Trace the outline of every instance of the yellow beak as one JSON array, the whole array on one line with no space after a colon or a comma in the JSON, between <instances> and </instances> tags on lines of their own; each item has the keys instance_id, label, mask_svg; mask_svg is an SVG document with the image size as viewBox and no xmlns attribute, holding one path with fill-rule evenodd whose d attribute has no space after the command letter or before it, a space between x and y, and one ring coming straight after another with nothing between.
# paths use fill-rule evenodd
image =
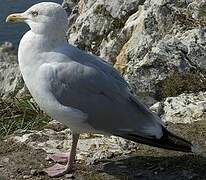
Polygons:
<instances>
[{"instance_id":1,"label":"yellow beak","mask_svg":"<svg viewBox=\"0 0 206 180\"><path fill-rule=\"evenodd\" d=\"M17 14L13 14L9 15L6 19L6 22L12 22L13 23L18 22L22 22L28 18L23 17L21 13L15 13Z\"/></svg>"}]
</instances>

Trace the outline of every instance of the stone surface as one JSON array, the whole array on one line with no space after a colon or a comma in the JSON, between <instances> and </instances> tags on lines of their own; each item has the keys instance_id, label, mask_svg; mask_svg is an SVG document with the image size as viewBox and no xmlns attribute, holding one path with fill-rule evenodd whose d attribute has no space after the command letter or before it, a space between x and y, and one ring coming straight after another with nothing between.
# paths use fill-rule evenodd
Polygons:
<instances>
[{"instance_id":1,"label":"stone surface","mask_svg":"<svg viewBox=\"0 0 206 180\"><path fill-rule=\"evenodd\" d=\"M68 32L68 36L69 42L74 44L80 48L100 56L113 64L124 76L127 79L135 93L140 96L152 97L154 99L163 98L162 96L158 97L160 89L158 84L177 73L184 74L184 73L201 75L204 80L206 75L206 65L205 56L206 58L205 39L205 2L200 0L193 1L189 0L185 1L181 0L176 1L170 0L143 0L135 1L131 0L127 1L115 0L111 1L107 0L98 0L78 1L65 0L70 6L72 10L70 18L70 24ZM181 93L177 92L177 96L185 91L184 90ZM205 86L200 89L205 91Z\"/></svg>"},{"instance_id":2,"label":"stone surface","mask_svg":"<svg viewBox=\"0 0 206 180\"><path fill-rule=\"evenodd\" d=\"M25 92L25 88L22 77L20 73L17 61L17 51L14 46L10 43L8 42L6 42L0 46L0 97L6 98L9 97L15 96Z\"/></svg>"},{"instance_id":3,"label":"stone surface","mask_svg":"<svg viewBox=\"0 0 206 180\"><path fill-rule=\"evenodd\" d=\"M123 154L129 154L134 151L139 147L133 143L120 138L114 136L106 137L102 135L96 134L82 134L78 143L77 154L77 159L80 160L86 161L87 164L93 164L98 160L115 157L115 156ZM67 129L60 131L56 131L52 129L45 129L41 131L32 131L18 130L15 134L10 136L7 140L14 140L14 142L18 142L25 143L33 148L37 149L41 149L45 150L48 154L59 153L65 153L69 151L71 147L71 130Z\"/></svg>"},{"instance_id":4,"label":"stone surface","mask_svg":"<svg viewBox=\"0 0 206 180\"><path fill-rule=\"evenodd\" d=\"M206 92L200 92L197 94L192 94L194 93L188 94L182 94L176 97L170 97L166 98L166 100L160 103L160 102L157 103L153 105L150 109L158 113L162 118L165 122L180 123L192 123L196 121L206 120Z\"/></svg>"},{"instance_id":5,"label":"stone surface","mask_svg":"<svg viewBox=\"0 0 206 180\"><path fill-rule=\"evenodd\" d=\"M64 0L63 5L69 16L68 41L82 49L95 54L105 59L114 65L124 76L137 96L145 98L141 99L149 105L153 104L156 100L175 95L171 92L163 94L161 92L172 88L168 87L163 87L158 85L177 73L189 75L194 74L200 76L205 83L206 70L205 27L206 24L205 1L199 0L192 1L190 0L180 0L176 1L170 0L131 0L127 1L117 0L89 0L85 1L81 0ZM9 43L5 43L0 49L0 59L1 63L0 68L0 81L2 82L0 86L0 96L6 97L24 92L24 86L16 62L15 48ZM175 94L176 96L184 92L189 92L206 91L206 84L196 89L183 89ZM164 86L171 86L167 84Z\"/></svg>"}]
</instances>

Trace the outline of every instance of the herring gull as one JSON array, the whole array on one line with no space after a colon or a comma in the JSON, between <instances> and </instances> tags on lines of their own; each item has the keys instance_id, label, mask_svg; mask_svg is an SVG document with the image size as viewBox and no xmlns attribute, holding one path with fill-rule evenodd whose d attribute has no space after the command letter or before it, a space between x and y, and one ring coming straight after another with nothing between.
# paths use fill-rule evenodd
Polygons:
<instances>
[{"instance_id":1,"label":"herring gull","mask_svg":"<svg viewBox=\"0 0 206 180\"><path fill-rule=\"evenodd\" d=\"M65 174L74 169L77 143L80 133L98 133L118 136L136 142L167 149L188 152L193 152L193 145L189 142L173 134L167 130L164 124L158 116L150 111L147 107L139 102L130 91L126 82L113 67L100 58L96 56L89 54L67 43L65 36L68 24L67 14L60 4L50 2L42 2L31 7L23 13L10 14L5 21L10 22L24 22L29 25L30 29L23 37L20 42L18 53L18 59L21 72L24 80L31 94L42 110L46 112L51 117L67 125L72 131L72 143L70 155L56 155L52 156L54 160L58 162L54 166L50 167L45 170L50 177L57 177ZM67 166L59 163L67 159Z\"/></svg>"}]
</instances>

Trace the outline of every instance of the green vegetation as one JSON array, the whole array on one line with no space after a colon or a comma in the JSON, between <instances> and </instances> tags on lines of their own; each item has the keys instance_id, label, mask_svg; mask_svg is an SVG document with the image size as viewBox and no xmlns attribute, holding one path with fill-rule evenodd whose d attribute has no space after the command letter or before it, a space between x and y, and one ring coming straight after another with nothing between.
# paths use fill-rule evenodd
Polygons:
<instances>
[{"instance_id":1,"label":"green vegetation","mask_svg":"<svg viewBox=\"0 0 206 180\"><path fill-rule=\"evenodd\" d=\"M26 96L28 97L16 98L8 99L6 100L0 99L0 137L2 137L10 134L14 132L15 130L20 129L26 130L35 129L42 129L42 127L48 123L50 119L46 114L41 111L36 103L32 100L30 96Z\"/></svg>"},{"instance_id":2,"label":"green vegetation","mask_svg":"<svg viewBox=\"0 0 206 180\"><path fill-rule=\"evenodd\" d=\"M206 91L206 78L203 76L199 74L195 73L174 73L173 75L157 84L158 92L156 95L158 99L161 99L167 97L172 97L177 96L183 93L196 93L200 91Z\"/></svg>"},{"instance_id":3,"label":"green vegetation","mask_svg":"<svg viewBox=\"0 0 206 180\"><path fill-rule=\"evenodd\" d=\"M102 14L104 16L111 16L109 12L107 11L106 7L102 4L98 4L94 10L94 14Z\"/></svg>"}]
</instances>

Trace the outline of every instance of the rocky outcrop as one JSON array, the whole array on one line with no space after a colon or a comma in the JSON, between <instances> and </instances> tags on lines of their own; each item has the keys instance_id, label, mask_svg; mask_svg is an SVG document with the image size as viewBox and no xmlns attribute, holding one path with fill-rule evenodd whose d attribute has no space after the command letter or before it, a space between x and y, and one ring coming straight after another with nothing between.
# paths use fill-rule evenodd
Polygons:
<instances>
[{"instance_id":1,"label":"rocky outcrop","mask_svg":"<svg viewBox=\"0 0 206 180\"><path fill-rule=\"evenodd\" d=\"M124 32L122 30L127 20L131 15L137 11L140 4L143 4L144 0L135 0L125 1L117 0L113 1L103 0L87 0L89 1L76 0L76 5L74 5L74 0L64 0L64 6L67 6L67 9L73 9L70 15L69 20L70 24L68 33L70 42L85 50L89 51L106 59L109 61L114 62L116 57L119 53L122 46L127 40L127 33L129 34L129 32ZM119 32L122 32L121 36L120 36Z\"/></svg>"},{"instance_id":2,"label":"rocky outcrop","mask_svg":"<svg viewBox=\"0 0 206 180\"><path fill-rule=\"evenodd\" d=\"M190 93L192 94L181 94L180 96L174 97L169 97L165 99L165 101L154 104L150 109L154 111L160 115L165 122L180 123L192 123L196 121L206 120L206 92L200 92L196 94Z\"/></svg>"},{"instance_id":3,"label":"rocky outcrop","mask_svg":"<svg viewBox=\"0 0 206 180\"><path fill-rule=\"evenodd\" d=\"M15 96L25 92L25 88L21 74L18 66L17 59L17 51L14 46L10 43L9 42L5 42L0 48L0 97L6 98Z\"/></svg>"},{"instance_id":4,"label":"rocky outcrop","mask_svg":"<svg viewBox=\"0 0 206 180\"><path fill-rule=\"evenodd\" d=\"M206 23L205 2L200 0L192 1L188 0L186 1L180 0L176 1L170 0L131 0L127 1L117 0L89 0L85 1L81 0L65 0L63 4L69 15L69 21L68 38L69 42L87 51L102 57L114 65L124 76L137 96L144 97L143 101L149 104L153 104L156 100L160 100L165 97L176 96L183 93L206 91L206 72L205 25ZM0 75L1 79L0 92L0 96L7 97L11 95L15 95L22 91L24 86L17 66L15 53L11 52L13 47L8 43L2 46L0 52L1 70Z\"/></svg>"},{"instance_id":5,"label":"rocky outcrop","mask_svg":"<svg viewBox=\"0 0 206 180\"><path fill-rule=\"evenodd\" d=\"M170 96L176 96L184 92L197 92L206 90L205 82L206 72L205 26L206 22L205 3L199 0L193 1L186 1L180 0L176 1L170 0L134 0L127 1L115 0L111 1L105 0L91 0L85 1L79 0L73 1L69 0L65 0L65 4L71 7L69 20L70 24L68 32L68 38L70 42L85 50L100 56L112 63L124 76L128 81L136 94L152 97L154 99L160 99ZM190 85L181 88L181 82L176 84L178 91L174 91L170 86L177 79L182 79L182 75ZM191 87L194 81L202 81L202 84L194 85L194 88Z\"/></svg>"}]
</instances>

